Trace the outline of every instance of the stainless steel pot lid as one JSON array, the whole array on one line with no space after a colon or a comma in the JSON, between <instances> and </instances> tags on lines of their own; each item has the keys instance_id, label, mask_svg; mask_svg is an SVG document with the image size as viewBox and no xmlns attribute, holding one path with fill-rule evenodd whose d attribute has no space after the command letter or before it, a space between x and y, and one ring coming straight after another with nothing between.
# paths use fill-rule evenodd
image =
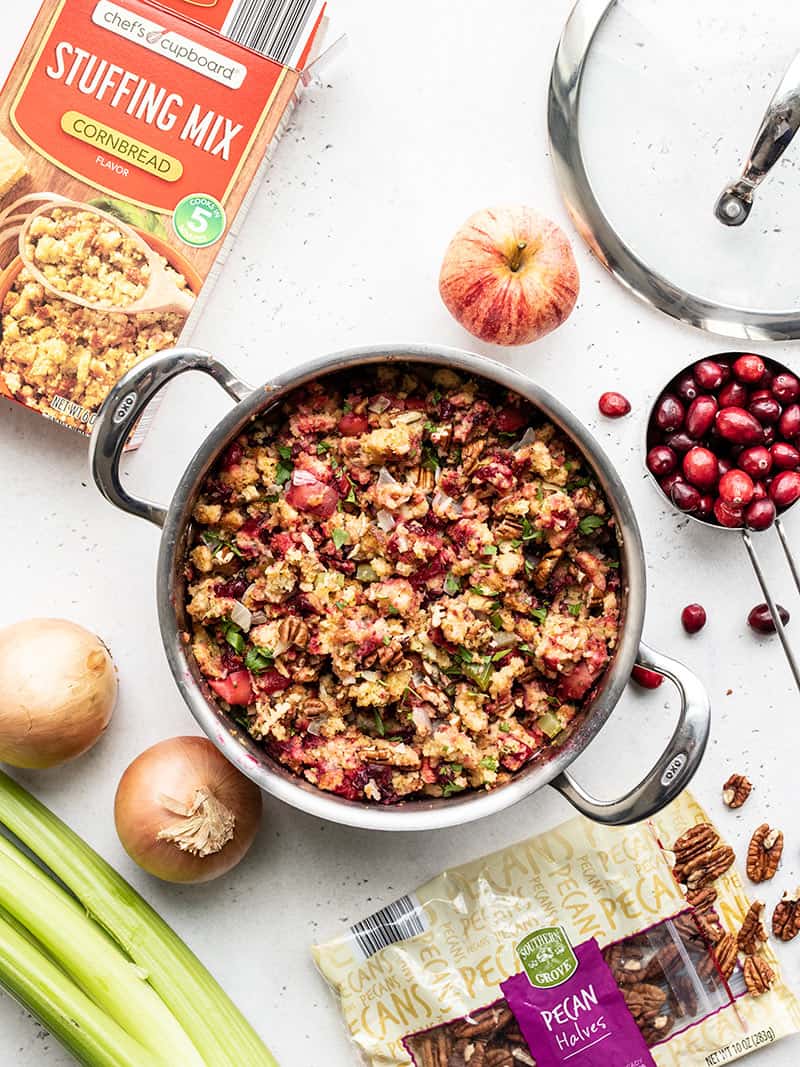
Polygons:
<instances>
[{"instance_id":1,"label":"stainless steel pot lid","mask_svg":"<svg viewBox=\"0 0 800 1067\"><path fill-rule=\"evenodd\" d=\"M738 338L787 339L800 337L800 136L793 140L800 118L800 6L780 0L671 0L578 0L565 28L554 63L550 86L549 127L557 179L575 224L590 247L623 284L653 306L695 326Z\"/></svg>"}]
</instances>

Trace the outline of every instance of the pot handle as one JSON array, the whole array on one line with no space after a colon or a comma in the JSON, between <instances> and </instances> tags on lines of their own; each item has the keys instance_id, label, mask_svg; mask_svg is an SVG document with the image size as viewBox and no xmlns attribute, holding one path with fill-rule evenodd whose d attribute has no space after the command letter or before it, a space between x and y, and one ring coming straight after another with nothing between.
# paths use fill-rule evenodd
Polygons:
<instances>
[{"instance_id":1,"label":"pot handle","mask_svg":"<svg viewBox=\"0 0 800 1067\"><path fill-rule=\"evenodd\" d=\"M120 462L128 439L137 422L153 399L171 380L187 371L199 371L209 375L236 401L244 400L252 391L252 387L243 382L210 354L199 349L186 347L169 349L144 361L129 372L115 385L104 402L93 427L89 455L91 472L98 489L109 502L122 510L163 527L168 510L159 504L130 495L122 486L119 473Z\"/></svg>"},{"instance_id":2,"label":"pot handle","mask_svg":"<svg viewBox=\"0 0 800 1067\"><path fill-rule=\"evenodd\" d=\"M599 800L586 792L568 772L563 772L551 783L580 813L597 822L610 825L627 825L648 818L666 806L688 785L699 766L707 744L711 719L710 698L699 678L684 665L651 648L641 642L637 663L667 677L678 687L681 700L680 718L668 746L647 776L623 797L611 800Z\"/></svg>"}]
</instances>

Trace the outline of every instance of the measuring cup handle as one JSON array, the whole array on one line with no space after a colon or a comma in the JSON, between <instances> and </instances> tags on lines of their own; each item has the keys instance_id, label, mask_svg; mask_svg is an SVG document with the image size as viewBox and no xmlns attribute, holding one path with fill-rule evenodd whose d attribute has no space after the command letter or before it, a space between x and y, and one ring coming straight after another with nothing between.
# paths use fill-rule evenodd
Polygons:
<instances>
[{"instance_id":1,"label":"measuring cup handle","mask_svg":"<svg viewBox=\"0 0 800 1067\"><path fill-rule=\"evenodd\" d=\"M148 500L132 496L121 485L119 469L125 446L136 423L155 396L174 378L188 371L198 371L210 375L236 402L245 399L252 391L252 387L238 379L230 370L208 353L195 348L173 348L147 359L125 375L109 393L96 419L91 437L89 458L91 472L98 489L109 502L122 510L151 522L160 527L165 523L167 508Z\"/></svg>"},{"instance_id":2,"label":"measuring cup handle","mask_svg":"<svg viewBox=\"0 0 800 1067\"><path fill-rule=\"evenodd\" d=\"M638 785L618 799L600 800L587 793L568 772L564 772L551 783L580 813L597 822L612 825L627 825L648 818L666 806L688 785L698 768L705 750L710 728L710 699L700 679L683 664L640 643L638 665L668 677L678 688L682 700L678 724L667 747L653 768Z\"/></svg>"}]
</instances>

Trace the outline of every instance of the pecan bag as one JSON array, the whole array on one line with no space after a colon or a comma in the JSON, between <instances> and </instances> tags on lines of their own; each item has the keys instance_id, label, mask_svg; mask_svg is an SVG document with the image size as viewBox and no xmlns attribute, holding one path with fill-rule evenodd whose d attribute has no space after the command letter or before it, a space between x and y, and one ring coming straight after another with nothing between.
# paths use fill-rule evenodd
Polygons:
<instances>
[{"instance_id":1,"label":"pecan bag","mask_svg":"<svg viewBox=\"0 0 800 1067\"><path fill-rule=\"evenodd\" d=\"M718 1067L800 1029L800 1005L781 979L756 906L750 904L734 866L734 855L692 796L686 793L654 820L625 828L607 828L577 817L541 835L445 873L353 926L339 938L313 949L316 963L336 994L362 1063L374 1067L542 1067L569 1062L588 1067Z\"/></svg>"}]
</instances>

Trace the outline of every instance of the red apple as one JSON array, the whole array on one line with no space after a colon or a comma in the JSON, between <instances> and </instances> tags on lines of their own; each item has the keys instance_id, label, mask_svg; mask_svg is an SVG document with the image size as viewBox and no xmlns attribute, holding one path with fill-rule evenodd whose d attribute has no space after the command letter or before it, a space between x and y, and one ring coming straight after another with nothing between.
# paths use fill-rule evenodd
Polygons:
<instances>
[{"instance_id":1,"label":"red apple","mask_svg":"<svg viewBox=\"0 0 800 1067\"><path fill-rule=\"evenodd\" d=\"M547 334L561 324L573 309L579 289L578 271L568 238L556 224L530 208L521 206L478 211L469 218L452 239L445 254L439 281L440 293L447 308L460 324L481 340L502 345L528 344Z\"/></svg>"}]
</instances>

